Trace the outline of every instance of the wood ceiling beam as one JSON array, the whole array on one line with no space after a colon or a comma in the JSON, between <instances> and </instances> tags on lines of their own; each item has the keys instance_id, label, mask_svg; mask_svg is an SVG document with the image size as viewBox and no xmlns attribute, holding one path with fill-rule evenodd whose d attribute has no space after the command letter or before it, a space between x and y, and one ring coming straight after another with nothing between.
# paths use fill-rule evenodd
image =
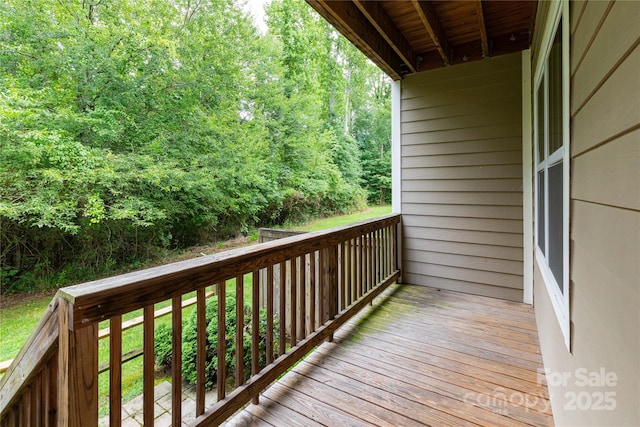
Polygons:
<instances>
[{"instance_id":1,"label":"wood ceiling beam","mask_svg":"<svg viewBox=\"0 0 640 427\"><path fill-rule=\"evenodd\" d=\"M379 2L369 0L365 1L361 0L353 0L354 3L362 13L376 29L380 35L384 38L391 47L400 57L412 73L417 71L417 61L415 53L408 42L393 22Z\"/></svg>"},{"instance_id":2,"label":"wood ceiling beam","mask_svg":"<svg viewBox=\"0 0 640 427\"><path fill-rule=\"evenodd\" d=\"M529 36L528 41L529 45L531 45L533 40L533 37L535 29L535 25L537 13L538 5L538 1L533 1L531 5L530 17L529 22L528 28L529 32Z\"/></svg>"},{"instance_id":3,"label":"wood ceiling beam","mask_svg":"<svg viewBox=\"0 0 640 427\"><path fill-rule=\"evenodd\" d=\"M491 56L489 49L488 40L484 15L483 11L482 0L476 0L475 2L476 12L478 17L478 21L481 40L482 48L482 54L483 58L487 58L487 57Z\"/></svg>"},{"instance_id":4,"label":"wood ceiling beam","mask_svg":"<svg viewBox=\"0 0 640 427\"><path fill-rule=\"evenodd\" d=\"M500 56L522 51L529 48L528 37L523 35L513 40L511 34L505 34L507 35L497 36L492 39L492 45L491 52L494 57ZM483 60L482 52L478 47L478 41L473 41L450 46L452 47L451 65L455 65ZM423 71L445 67L444 66L442 59L436 50L425 52L418 52L423 58L420 65L420 70ZM527 33L524 28L522 32Z\"/></svg>"},{"instance_id":5,"label":"wood ceiling beam","mask_svg":"<svg viewBox=\"0 0 640 427\"><path fill-rule=\"evenodd\" d=\"M435 46L443 61L445 66L451 65L451 52L448 41L434 7L431 1L427 1L411 0L422 22L430 36Z\"/></svg>"},{"instance_id":6,"label":"wood ceiling beam","mask_svg":"<svg viewBox=\"0 0 640 427\"><path fill-rule=\"evenodd\" d=\"M310 0L306 0L316 11L328 21L341 33L372 60L387 74L394 80L402 79L401 68L402 59L363 14L354 3L345 1Z\"/></svg>"}]
</instances>

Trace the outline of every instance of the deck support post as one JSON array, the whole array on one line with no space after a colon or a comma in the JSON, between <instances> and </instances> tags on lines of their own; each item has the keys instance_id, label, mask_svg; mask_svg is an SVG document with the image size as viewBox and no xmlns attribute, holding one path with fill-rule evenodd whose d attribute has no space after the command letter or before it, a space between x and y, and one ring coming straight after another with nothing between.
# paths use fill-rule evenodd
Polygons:
<instances>
[{"instance_id":1,"label":"deck support post","mask_svg":"<svg viewBox=\"0 0 640 427\"><path fill-rule=\"evenodd\" d=\"M93 323L80 327L75 326L73 320L74 305L65 301L60 303L59 317L58 384L58 419L60 427L98 427L98 323Z\"/></svg>"},{"instance_id":2,"label":"deck support post","mask_svg":"<svg viewBox=\"0 0 640 427\"><path fill-rule=\"evenodd\" d=\"M339 285L338 274L338 246L332 246L322 250L326 252L325 253L323 258L324 264L321 271L324 276L322 292L322 297L324 301L323 307L324 309L322 314L321 312L322 323L334 318L338 312L338 298L339 294L338 289Z\"/></svg>"}]
</instances>

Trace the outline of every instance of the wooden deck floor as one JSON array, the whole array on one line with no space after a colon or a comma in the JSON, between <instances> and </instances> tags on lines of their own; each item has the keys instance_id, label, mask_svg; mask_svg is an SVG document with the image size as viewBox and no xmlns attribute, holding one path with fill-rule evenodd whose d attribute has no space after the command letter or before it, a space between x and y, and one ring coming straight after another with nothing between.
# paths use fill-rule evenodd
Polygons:
<instances>
[{"instance_id":1,"label":"wooden deck floor","mask_svg":"<svg viewBox=\"0 0 640 427\"><path fill-rule=\"evenodd\" d=\"M546 383L539 373L542 363L532 307L527 305L416 286L402 285L391 289L365 313L336 333L333 342L324 344L261 395L259 405L251 405L230 421L228 425L293 426L364 426L485 425L494 426L553 425Z\"/></svg>"}]
</instances>

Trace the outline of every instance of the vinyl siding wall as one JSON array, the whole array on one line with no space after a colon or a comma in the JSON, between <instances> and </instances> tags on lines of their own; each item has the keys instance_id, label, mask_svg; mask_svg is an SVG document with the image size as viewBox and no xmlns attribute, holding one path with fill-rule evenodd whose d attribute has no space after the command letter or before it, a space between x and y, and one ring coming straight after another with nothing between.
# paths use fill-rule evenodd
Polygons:
<instances>
[{"instance_id":1,"label":"vinyl siding wall","mask_svg":"<svg viewBox=\"0 0 640 427\"><path fill-rule=\"evenodd\" d=\"M523 297L522 174L521 53L411 75L402 81L401 122L401 209L403 216L403 235L402 262L403 282L520 301Z\"/></svg>"},{"instance_id":2,"label":"vinyl siding wall","mask_svg":"<svg viewBox=\"0 0 640 427\"><path fill-rule=\"evenodd\" d=\"M552 373L568 373L570 377L565 385L549 382L556 425L640 426L640 46L640 1L591 1L570 3L571 43L571 168L570 209L571 353L567 350L537 264L534 273L534 302L545 367ZM582 403L597 398L600 392L615 392L615 410L569 409L570 396L584 394ZM597 387L581 386L576 380L576 369L599 373L601 368L618 376L614 387Z\"/></svg>"}]
</instances>

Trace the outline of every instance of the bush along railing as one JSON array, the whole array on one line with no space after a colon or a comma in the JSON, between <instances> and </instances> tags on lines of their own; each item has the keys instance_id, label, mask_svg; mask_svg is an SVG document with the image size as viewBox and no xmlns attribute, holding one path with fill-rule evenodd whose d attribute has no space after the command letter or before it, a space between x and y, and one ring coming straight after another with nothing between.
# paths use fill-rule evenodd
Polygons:
<instances>
[{"instance_id":1,"label":"bush along railing","mask_svg":"<svg viewBox=\"0 0 640 427\"><path fill-rule=\"evenodd\" d=\"M35 425L97 426L99 409L99 324L109 322L108 386L110 426L120 426L122 418L123 350L123 316L142 309L142 394L144 425L154 425L154 384L156 369L161 364L171 372L171 424L180 426L184 415L194 418L191 425L218 425L250 401L258 403L259 393L340 327L399 277L397 262L397 231L400 215L389 216L319 232L310 233L61 289L37 329L0 382L0 426ZM195 384L195 414L182 414L183 383ZM165 301L171 304L171 325L155 325L155 305ZM183 303L195 293L196 303L190 314L183 313Z\"/></svg>"}]
</instances>

